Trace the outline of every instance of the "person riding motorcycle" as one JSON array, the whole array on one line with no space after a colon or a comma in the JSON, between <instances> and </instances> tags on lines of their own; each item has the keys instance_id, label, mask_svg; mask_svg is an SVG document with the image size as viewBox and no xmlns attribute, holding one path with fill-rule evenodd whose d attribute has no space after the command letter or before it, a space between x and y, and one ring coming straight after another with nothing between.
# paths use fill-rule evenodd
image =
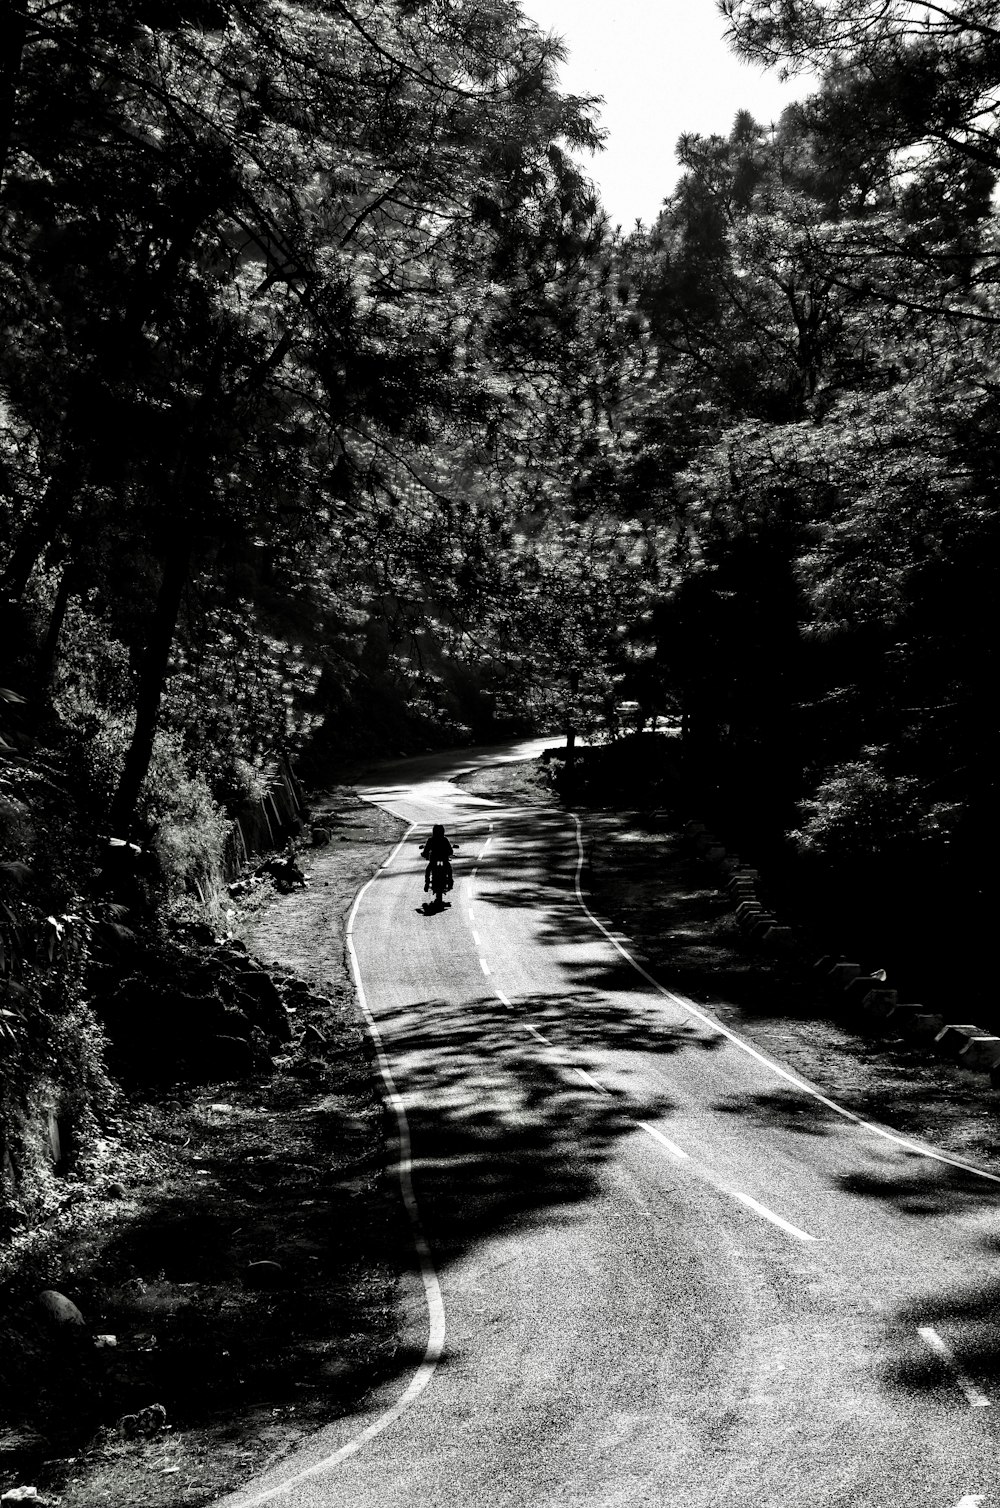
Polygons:
<instances>
[{"instance_id":1,"label":"person riding motorcycle","mask_svg":"<svg viewBox=\"0 0 1000 1508\"><path fill-rule=\"evenodd\" d=\"M446 890L453 888L453 876L450 860L454 850L452 845L445 835L444 824L434 824L430 836L421 850L422 855L427 861L424 888L425 892L429 890L433 865L435 861L444 861L446 876Z\"/></svg>"}]
</instances>

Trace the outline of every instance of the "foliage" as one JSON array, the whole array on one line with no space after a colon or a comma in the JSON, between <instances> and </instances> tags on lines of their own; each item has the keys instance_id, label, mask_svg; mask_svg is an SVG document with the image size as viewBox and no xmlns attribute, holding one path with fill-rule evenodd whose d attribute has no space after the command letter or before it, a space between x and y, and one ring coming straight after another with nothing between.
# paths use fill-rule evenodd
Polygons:
<instances>
[{"instance_id":1,"label":"foliage","mask_svg":"<svg viewBox=\"0 0 1000 1508\"><path fill-rule=\"evenodd\" d=\"M178 735L161 731L157 736L149 769L140 796L140 818L151 834L151 847L155 856L158 876L168 892L180 893L198 884L206 892L214 890L221 881L223 848L228 826L224 814L213 799L206 778L192 770Z\"/></svg>"},{"instance_id":2,"label":"foliage","mask_svg":"<svg viewBox=\"0 0 1000 1508\"><path fill-rule=\"evenodd\" d=\"M0 752L0 1048L5 1066L0 1082L0 1218L10 1228L53 1198L52 1173L56 1166L69 1164L94 1131L94 1117L111 1106L115 1094L104 1067L104 1039L87 999L86 982L94 928L100 924L106 909L79 893L87 874L87 855L80 851L78 822L57 773L37 759L12 751L17 722L28 710L17 693L0 688L0 726L5 734ZM61 1146L53 1140L52 1126L58 1126Z\"/></svg>"}]
</instances>

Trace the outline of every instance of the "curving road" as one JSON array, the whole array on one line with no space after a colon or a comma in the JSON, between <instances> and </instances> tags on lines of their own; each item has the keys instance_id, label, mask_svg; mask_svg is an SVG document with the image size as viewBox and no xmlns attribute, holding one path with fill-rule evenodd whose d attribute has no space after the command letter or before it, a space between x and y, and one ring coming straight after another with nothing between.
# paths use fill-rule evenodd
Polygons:
<instances>
[{"instance_id":1,"label":"curving road","mask_svg":"<svg viewBox=\"0 0 1000 1508\"><path fill-rule=\"evenodd\" d=\"M422 1265L408 1294L413 1364L364 1416L340 1421L230 1501L241 1508L269 1501L301 1508L570 1508L668 1508L1000 1508L996 1413L1000 1407L1000 1181L857 1120L633 966L618 939L589 914L576 888L578 841L573 817L550 810L505 809L467 795L448 778L500 753L482 751L386 766L361 794L417 825L356 905L351 942L404 1140L401 1167L404 1197L415 1200ZM422 905L420 842L436 820L461 844L451 908L430 914Z\"/></svg>"}]
</instances>

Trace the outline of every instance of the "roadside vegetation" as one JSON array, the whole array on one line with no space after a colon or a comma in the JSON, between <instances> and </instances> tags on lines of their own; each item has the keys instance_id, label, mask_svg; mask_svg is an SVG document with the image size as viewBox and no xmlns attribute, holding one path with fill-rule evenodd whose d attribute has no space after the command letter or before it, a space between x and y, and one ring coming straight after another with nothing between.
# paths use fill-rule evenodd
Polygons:
<instances>
[{"instance_id":1,"label":"roadside vegetation","mask_svg":"<svg viewBox=\"0 0 1000 1508\"><path fill-rule=\"evenodd\" d=\"M263 1045L255 1071L177 1074L176 1065L127 1071L86 1153L49 1177L45 1217L26 1224L1 1252L0 1482L5 1490L27 1482L70 1508L108 1501L144 1508L208 1502L358 1403L399 1368L398 1268L408 1242L386 1175L381 1101L343 952L346 917L356 891L380 864L402 825L343 790L329 792L319 808L337 836L307 863L308 884L285 894L264 883L234 919L239 933L227 947L235 977L269 982L288 1027ZM188 938L183 961L220 966L207 945ZM163 1035L183 1029L169 1016L155 1026L153 1051L166 1051ZM53 1290L74 1307L59 1315L38 1300Z\"/></svg>"}]
</instances>

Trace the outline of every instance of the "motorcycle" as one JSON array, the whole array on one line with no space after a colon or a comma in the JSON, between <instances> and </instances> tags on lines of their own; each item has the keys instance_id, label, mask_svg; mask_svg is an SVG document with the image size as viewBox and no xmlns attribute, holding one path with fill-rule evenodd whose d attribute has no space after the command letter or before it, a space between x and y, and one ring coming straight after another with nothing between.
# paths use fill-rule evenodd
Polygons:
<instances>
[{"instance_id":1,"label":"motorcycle","mask_svg":"<svg viewBox=\"0 0 1000 1508\"><path fill-rule=\"evenodd\" d=\"M442 908L444 904L444 896L452 887L452 882L449 875L449 866L447 861L442 858L431 861L430 889L432 894L435 907Z\"/></svg>"},{"instance_id":2,"label":"motorcycle","mask_svg":"<svg viewBox=\"0 0 1000 1508\"><path fill-rule=\"evenodd\" d=\"M453 887L453 876L449 860L444 858L435 858L430 861L430 870L429 887L433 897L433 909L443 909L445 904L444 897ZM458 852L456 844L452 852Z\"/></svg>"}]
</instances>

